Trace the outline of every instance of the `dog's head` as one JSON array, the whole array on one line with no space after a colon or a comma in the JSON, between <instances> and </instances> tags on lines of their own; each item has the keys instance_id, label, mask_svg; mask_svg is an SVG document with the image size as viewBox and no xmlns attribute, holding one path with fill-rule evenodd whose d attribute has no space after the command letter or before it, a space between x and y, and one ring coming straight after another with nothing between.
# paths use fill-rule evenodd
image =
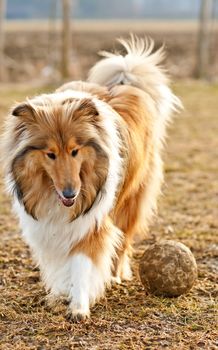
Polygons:
<instances>
[{"instance_id":1,"label":"dog's head","mask_svg":"<svg viewBox=\"0 0 218 350\"><path fill-rule=\"evenodd\" d=\"M92 99L88 97L79 98L69 97L65 92L48 95L44 95L17 105L11 113L11 136L9 151L11 160L9 171L15 194L24 205L27 212L36 218L40 215L45 203L48 209L50 199L59 201L63 206L71 207L71 218L73 219L82 213L89 211L107 179L110 156L107 141L108 136L102 122L102 117Z\"/></svg>"}]
</instances>

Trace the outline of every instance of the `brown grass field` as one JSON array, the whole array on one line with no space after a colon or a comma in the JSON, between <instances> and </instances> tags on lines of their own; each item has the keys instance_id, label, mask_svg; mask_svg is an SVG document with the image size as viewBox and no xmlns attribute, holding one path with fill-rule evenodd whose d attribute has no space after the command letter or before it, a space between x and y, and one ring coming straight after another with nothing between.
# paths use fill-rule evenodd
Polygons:
<instances>
[{"instance_id":1,"label":"brown grass field","mask_svg":"<svg viewBox=\"0 0 218 350\"><path fill-rule=\"evenodd\" d=\"M45 292L39 278L39 272L31 258L30 251L21 239L17 221L10 209L10 201L3 191L3 181L1 176L0 189L0 338L0 350L48 350L66 350L70 349L103 350L150 350L168 349L173 350L200 349L213 350L218 349L217 309L218 291L218 218L217 214L218 192L218 86L191 81L180 81L174 85L174 90L181 98L186 108L175 120L170 130L165 155L165 184L163 194L159 204L159 216L150 231L150 236L136 247L133 261L134 277L133 281L116 286L107 291L106 295L92 310L91 319L80 324L71 323L65 318L66 305L60 305L53 309L49 308L45 301ZM176 298L164 298L146 295L138 278L138 262L148 241L165 237L178 240L190 247L197 260L199 277L197 282L189 293ZM10 106L16 100L20 101L27 95L38 93L35 88L0 88L0 121L2 122Z\"/></svg>"}]
</instances>

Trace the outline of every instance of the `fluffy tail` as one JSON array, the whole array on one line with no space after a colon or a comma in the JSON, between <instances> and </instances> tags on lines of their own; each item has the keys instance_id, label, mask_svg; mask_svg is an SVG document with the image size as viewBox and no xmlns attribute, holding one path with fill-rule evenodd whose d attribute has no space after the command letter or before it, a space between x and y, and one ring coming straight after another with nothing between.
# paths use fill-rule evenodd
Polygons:
<instances>
[{"instance_id":1,"label":"fluffy tail","mask_svg":"<svg viewBox=\"0 0 218 350\"><path fill-rule=\"evenodd\" d=\"M138 38L132 35L130 40L119 39L118 40L127 51L127 55L114 54L107 52L101 52L100 54L105 57L105 58L98 62L90 71L88 81L105 86L109 88L120 84L131 85L141 89L150 95L154 101L158 112L167 122L170 119L171 111L182 107L180 100L174 95L168 86L168 78L160 64L165 55L162 47L154 53L152 53L154 46L154 40Z\"/></svg>"}]
</instances>

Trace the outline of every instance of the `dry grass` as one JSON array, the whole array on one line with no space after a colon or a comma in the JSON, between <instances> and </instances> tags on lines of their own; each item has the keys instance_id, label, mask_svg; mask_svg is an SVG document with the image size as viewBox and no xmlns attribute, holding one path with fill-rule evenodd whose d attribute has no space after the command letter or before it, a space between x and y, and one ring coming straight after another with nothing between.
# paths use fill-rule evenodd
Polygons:
<instances>
[{"instance_id":1,"label":"dry grass","mask_svg":"<svg viewBox=\"0 0 218 350\"><path fill-rule=\"evenodd\" d=\"M218 220L217 213L218 191L218 122L217 118L218 102L218 86L202 84L194 82L183 82L175 86L175 90L181 97L185 105L186 109L171 128L166 157L166 183L159 207L160 217L151 229L151 238L165 237L180 240L191 248L196 257L199 270L199 280L188 294L175 299L160 298L146 295L137 277L138 261L146 245L146 241L137 246L133 264L135 276L132 282L113 287L92 311L92 319L81 324L74 324L65 320L66 305L61 305L51 310L44 301L45 293L39 278L39 271L35 268L28 249L21 240L16 220L10 210L9 200L3 193L2 180L0 196L1 274L0 283L1 293L0 316L0 348L5 350L48 349L90 349L114 350L141 349L218 349L216 304L218 293L217 281L218 265ZM19 99L36 91L0 90L0 105L1 121L8 108L15 99Z\"/></svg>"}]
</instances>

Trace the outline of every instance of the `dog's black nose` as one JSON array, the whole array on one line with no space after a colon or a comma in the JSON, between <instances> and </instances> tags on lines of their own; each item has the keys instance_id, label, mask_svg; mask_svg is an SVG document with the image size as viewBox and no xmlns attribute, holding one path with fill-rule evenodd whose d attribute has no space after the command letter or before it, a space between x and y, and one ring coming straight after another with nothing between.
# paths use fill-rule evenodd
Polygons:
<instances>
[{"instance_id":1,"label":"dog's black nose","mask_svg":"<svg viewBox=\"0 0 218 350\"><path fill-rule=\"evenodd\" d=\"M65 188L62 193L65 198L69 199L73 199L76 195L76 191L69 187L67 188Z\"/></svg>"}]
</instances>

